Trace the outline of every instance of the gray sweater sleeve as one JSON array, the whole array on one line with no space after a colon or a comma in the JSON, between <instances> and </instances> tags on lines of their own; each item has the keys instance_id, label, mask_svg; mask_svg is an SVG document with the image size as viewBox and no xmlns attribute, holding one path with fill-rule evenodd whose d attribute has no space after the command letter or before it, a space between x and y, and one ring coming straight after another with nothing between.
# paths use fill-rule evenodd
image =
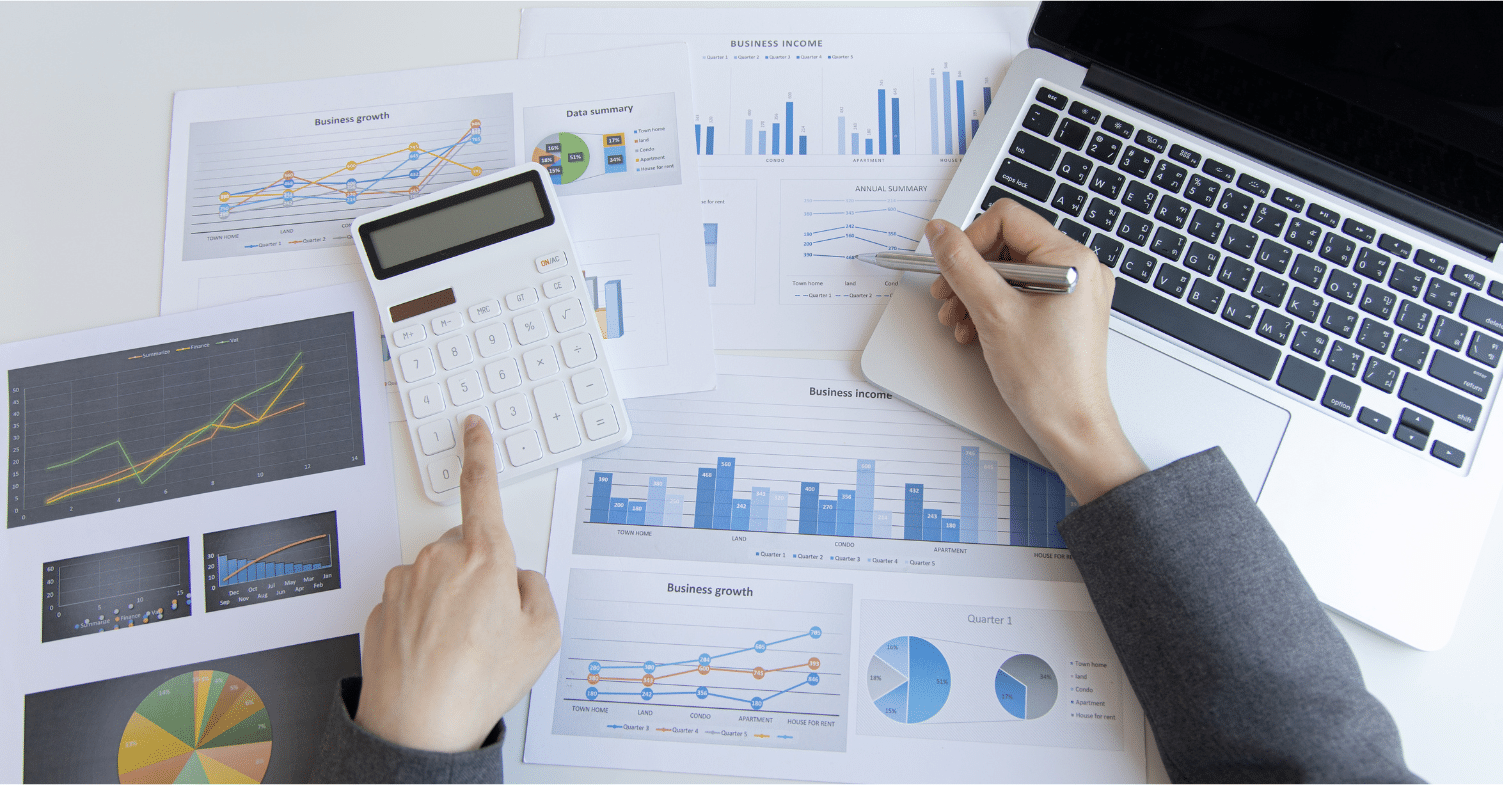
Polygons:
<instances>
[{"instance_id":1,"label":"gray sweater sleeve","mask_svg":"<svg viewBox=\"0 0 1503 785\"><path fill-rule=\"evenodd\" d=\"M329 783L352 782L390 783L498 783L502 781L501 741L505 728L499 720L478 750L459 753L442 753L412 749L390 743L357 725L353 719L358 709L361 681L360 676L342 679L325 730L318 759L309 777L312 782Z\"/></svg>"},{"instance_id":2,"label":"gray sweater sleeve","mask_svg":"<svg viewBox=\"0 0 1503 785\"><path fill-rule=\"evenodd\" d=\"M1311 782L1418 781L1404 762L1396 726L1380 702L1367 691L1354 656L1220 449L1215 447L1132 480L1071 514L1058 525L1156 735L1168 774L1175 781L1254 781Z\"/></svg>"}]
</instances>

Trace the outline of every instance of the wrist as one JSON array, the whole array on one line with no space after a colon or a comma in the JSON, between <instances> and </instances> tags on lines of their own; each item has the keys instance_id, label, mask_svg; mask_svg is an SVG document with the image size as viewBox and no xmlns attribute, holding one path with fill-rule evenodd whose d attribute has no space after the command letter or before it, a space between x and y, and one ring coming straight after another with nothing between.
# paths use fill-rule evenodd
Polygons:
<instances>
[{"instance_id":1,"label":"wrist","mask_svg":"<svg viewBox=\"0 0 1503 785\"><path fill-rule=\"evenodd\" d=\"M1147 472L1147 468L1123 432L1114 410L1109 401L1100 406L1101 412L1087 412L1053 423L1032 436L1074 498L1083 506L1116 487Z\"/></svg>"}]
</instances>

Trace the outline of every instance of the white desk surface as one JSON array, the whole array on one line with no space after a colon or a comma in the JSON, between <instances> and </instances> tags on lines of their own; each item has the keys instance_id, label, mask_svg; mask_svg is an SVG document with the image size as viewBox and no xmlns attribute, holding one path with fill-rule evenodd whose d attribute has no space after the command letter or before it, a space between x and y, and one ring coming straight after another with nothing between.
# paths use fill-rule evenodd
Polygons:
<instances>
[{"instance_id":1,"label":"white desk surface","mask_svg":"<svg viewBox=\"0 0 1503 785\"><path fill-rule=\"evenodd\" d=\"M6 151L0 199L0 343L154 316L158 313L171 101L175 90L273 82L515 58L521 3L464 3L453 9L422 3L421 16L463 18L464 24L443 35L414 35L409 21L418 11L408 4L333 3L0 4L0 148ZM1414 650L1339 618L1335 621L1356 652L1370 688L1395 715L1411 769L1432 781L1503 782L1503 759L1496 750L1503 733L1503 680L1486 672L1503 651L1503 525L1495 522L1452 644L1435 654ZM392 427L405 554L410 559L422 545L458 522L458 507L437 508L420 493L404 427ZM502 498L522 566L541 570L545 559L553 479L549 474L506 490ZM511 781L704 781L658 773L521 765L526 704L507 715L506 774Z\"/></svg>"}]
</instances>

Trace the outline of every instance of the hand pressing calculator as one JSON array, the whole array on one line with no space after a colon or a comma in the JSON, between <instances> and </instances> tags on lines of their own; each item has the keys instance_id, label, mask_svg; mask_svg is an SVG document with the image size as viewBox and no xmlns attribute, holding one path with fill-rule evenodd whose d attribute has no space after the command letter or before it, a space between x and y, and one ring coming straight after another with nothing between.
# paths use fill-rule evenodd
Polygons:
<instances>
[{"instance_id":1,"label":"hand pressing calculator","mask_svg":"<svg viewBox=\"0 0 1503 785\"><path fill-rule=\"evenodd\" d=\"M621 445L631 437L630 426L606 357L598 320L586 306L583 277L545 170L533 164L491 174L468 184L361 216L351 228L380 312L425 493L437 504L458 502L465 418L476 413L490 426L495 439L498 480L503 485Z\"/></svg>"}]
</instances>

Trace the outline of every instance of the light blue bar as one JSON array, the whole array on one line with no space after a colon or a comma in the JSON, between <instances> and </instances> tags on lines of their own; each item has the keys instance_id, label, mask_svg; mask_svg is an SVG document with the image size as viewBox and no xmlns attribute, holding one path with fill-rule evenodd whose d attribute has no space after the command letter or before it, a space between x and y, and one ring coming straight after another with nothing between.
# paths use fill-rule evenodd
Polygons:
<instances>
[{"instance_id":1,"label":"light blue bar","mask_svg":"<svg viewBox=\"0 0 1503 785\"><path fill-rule=\"evenodd\" d=\"M975 542L975 534L977 530L979 507L979 448L974 446L962 446L961 452L960 485L961 485L960 516L962 541ZM964 539L968 534L971 539Z\"/></svg>"},{"instance_id":2,"label":"light blue bar","mask_svg":"<svg viewBox=\"0 0 1503 785\"><path fill-rule=\"evenodd\" d=\"M768 512L768 531L787 532L789 505L789 497L786 491L772 491Z\"/></svg>"},{"instance_id":3,"label":"light blue bar","mask_svg":"<svg viewBox=\"0 0 1503 785\"><path fill-rule=\"evenodd\" d=\"M767 487L752 487L751 503L750 531L768 531L768 524L771 489Z\"/></svg>"},{"instance_id":4,"label":"light blue bar","mask_svg":"<svg viewBox=\"0 0 1503 785\"><path fill-rule=\"evenodd\" d=\"M894 538L894 533L892 530L893 512L884 510L874 512L873 530L871 536L882 538Z\"/></svg>"},{"instance_id":5,"label":"light blue bar","mask_svg":"<svg viewBox=\"0 0 1503 785\"><path fill-rule=\"evenodd\" d=\"M664 512L666 497L666 477L648 477L648 495L645 512L645 525L656 526L662 526L664 522Z\"/></svg>"},{"instance_id":6,"label":"light blue bar","mask_svg":"<svg viewBox=\"0 0 1503 785\"><path fill-rule=\"evenodd\" d=\"M683 516L684 496L679 494L669 494L665 500L664 519L664 525L668 526L679 527L683 526Z\"/></svg>"},{"instance_id":7,"label":"light blue bar","mask_svg":"<svg viewBox=\"0 0 1503 785\"><path fill-rule=\"evenodd\" d=\"M998 462L994 460L983 460L980 464L980 473L978 487L980 499L980 507L978 513L978 521L977 542L995 545L998 541Z\"/></svg>"},{"instance_id":8,"label":"light blue bar","mask_svg":"<svg viewBox=\"0 0 1503 785\"><path fill-rule=\"evenodd\" d=\"M781 124L774 122L772 129L772 154L776 155L780 154L781 136Z\"/></svg>"},{"instance_id":9,"label":"light blue bar","mask_svg":"<svg viewBox=\"0 0 1503 785\"><path fill-rule=\"evenodd\" d=\"M857 485L855 493L855 503L854 522L857 536L872 536L875 477L875 460L857 459Z\"/></svg>"},{"instance_id":10,"label":"light blue bar","mask_svg":"<svg viewBox=\"0 0 1503 785\"><path fill-rule=\"evenodd\" d=\"M624 317L623 308L622 285L620 280L606 281L605 288L605 294L607 317L607 338L614 339L624 335Z\"/></svg>"},{"instance_id":11,"label":"light blue bar","mask_svg":"<svg viewBox=\"0 0 1503 785\"><path fill-rule=\"evenodd\" d=\"M929 79L931 112L931 154L939 154L939 131L938 120L939 118L937 80L932 77Z\"/></svg>"},{"instance_id":12,"label":"light blue bar","mask_svg":"<svg viewBox=\"0 0 1503 785\"><path fill-rule=\"evenodd\" d=\"M850 155L860 155L859 136L859 132L853 132L851 134L851 148Z\"/></svg>"},{"instance_id":13,"label":"light blue bar","mask_svg":"<svg viewBox=\"0 0 1503 785\"><path fill-rule=\"evenodd\" d=\"M951 83L949 71L943 71L943 97L945 154L954 154L954 136L952 132L952 95L950 89Z\"/></svg>"},{"instance_id":14,"label":"light blue bar","mask_svg":"<svg viewBox=\"0 0 1503 785\"><path fill-rule=\"evenodd\" d=\"M838 116L838 127L839 129L837 137L838 147L838 155L847 155L845 132L846 123L844 116Z\"/></svg>"},{"instance_id":15,"label":"light blue bar","mask_svg":"<svg viewBox=\"0 0 1503 785\"><path fill-rule=\"evenodd\" d=\"M758 131L758 155L767 155L767 131L764 129Z\"/></svg>"},{"instance_id":16,"label":"light blue bar","mask_svg":"<svg viewBox=\"0 0 1503 785\"><path fill-rule=\"evenodd\" d=\"M745 132L744 143L745 155L752 155L753 121L750 117L745 120Z\"/></svg>"},{"instance_id":17,"label":"light blue bar","mask_svg":"<svg viewBox=\"0 0 1503 785\"><path fill-rule=\"evenodd\" d=\"M712 288L716 286L717 276L718 250L718 223L703 223L705 250L708 279L708 285Z\"/></svg>"},{"instance_id":18,"label":"light blue bar","mask_svg":"<svg viewBox=\"0 0 1503 785\"><path fill-rule=\"evenodd\" d=\"M879 150L880 154L887 155L887 121L886 98L886 90L879 88L877 101L878 117L878 128Z\"/></svg>"}]
</instances>

